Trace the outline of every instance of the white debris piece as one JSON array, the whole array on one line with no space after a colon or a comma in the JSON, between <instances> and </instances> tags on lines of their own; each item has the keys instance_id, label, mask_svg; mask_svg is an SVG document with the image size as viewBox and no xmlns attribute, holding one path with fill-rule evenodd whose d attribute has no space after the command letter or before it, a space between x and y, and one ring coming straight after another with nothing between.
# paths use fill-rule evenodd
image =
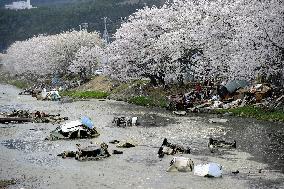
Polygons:
<instances>
[{"instance_id":1,"label":"white debris piece","mask_svg":"<svg viewBox=\"0 0 284 189\"><path fill-rule=\"evenodd\" d=\"M209 118L209 123L225 123L229 120L226 119L216 118L211 118L210 120Z\"/></svg>"},{"instance_id":2,"label":"white debris piece","mask_svg":"<svg viewBox=\"0 0 284 189\"><path fill-rule=\"evenodd\" d=\"M190 158L182 157L174 157L171 162L170 165L170 166L167 171L168 172L178 172L176 171L183 172L187 172L192 171L194 167L194 163L193 162Z\"/></svg>"},{"instance_id":3,"label":"white debris piece","mask_svg":"<svg viewBox=\"0 0 284 189\"><path fill-rule=\"evenodd\" d=\"M216 163L207 163L209 164L204 164L196 165L194 168L194 175L205 177L221 177L222 175L222 166Z\"/></svg>"},{"instance_id":4,"label":"white debris piece","mask_svg":"<svg viewBox=\"0 0 284 189\"><path fill-rule=\"evenodd\" d=\"M81 130L82 128L82 124L80 120L74 120L76 121L71 121L63 124L61 127L62 132L66 133L71 132L78 131L76 130Z\"/></svg>"}]
</instances>

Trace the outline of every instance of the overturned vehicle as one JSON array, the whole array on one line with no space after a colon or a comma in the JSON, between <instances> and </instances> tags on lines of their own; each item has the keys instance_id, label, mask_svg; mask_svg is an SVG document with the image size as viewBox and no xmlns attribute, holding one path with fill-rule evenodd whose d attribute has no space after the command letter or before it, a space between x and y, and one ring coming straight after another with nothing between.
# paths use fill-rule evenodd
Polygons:
<instances>
[{"instance_id":1,"label":"overturned vehicle","mask_svg":"<svg viewBox=\"0 0 284 189\"><path fill-rule=\"evenodd\" d=\"M53 131L51 132L49 137L45 139L50 140L70 139L90 138L94 138L99 136L100 135L90 119L86 117L84 117L80 120L78 120L67 122L64 124L58 127Z\"/></svg>"}]
</instances>

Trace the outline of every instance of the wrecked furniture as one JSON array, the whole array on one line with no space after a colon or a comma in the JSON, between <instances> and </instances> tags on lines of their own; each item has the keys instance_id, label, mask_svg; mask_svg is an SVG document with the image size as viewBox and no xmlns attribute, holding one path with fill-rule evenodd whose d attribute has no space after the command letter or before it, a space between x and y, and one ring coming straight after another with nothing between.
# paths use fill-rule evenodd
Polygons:
<instances>
[{"instance_id":1,"label":"wrecked furniture","mask_svg":"<svg viewBox=\"0 0 284 189\"><path fill-rule=\"evenodd\" d=\"M222 166L216 163L210 163L206 164L202 164L194 166L194 175L200 176L203 177L221 177L222 175Z\"/></svg>"},{"instance_id":2,"label":"wrecked furniture","mask_svg":"<svg viewBox=\"0 0 284 189\"><path fill-rule=\"evenodd\" d=\"M78 150L76 152L72 151L65 151L62 153L57 155L60 156L63 158L70 157L70 158L74 158L79 161L98 160L106 158L111 156L109 152L108 151L108 146L106 143L102 143L100 146L96 146L94 145L85 147L81 147L80 143L79 145L78 143L77 146Z\"/></svg>"},{"instance_id":3,"label":"wrecked furniture","mask_svg":"<svg viewBox=\"0 0 284 189\"><path fill-rule=\"evenodd\" d=\"M170 163L170 167L168 168L167 172L178 172L176 171L183 172L189 172L193 170L194 168L194 164L192 160L188 158L184 157L173 157L173 158Z\"/></svg>"},{"instance_id":4,"label":"wrecked furniture","mask_svg":"<svg viewBox=\"0 0 284 189\"><path fill-rule=\"evenodd\" d=\"M93 125L90 119L89 120L87 124L86 123L86 119L89 119L87 118L82 118L81 120L77 120L68 122L58 127L53 131L50 134L49 138L46 138L50 140L64 139L68 139L85 138L92 138L100 136L96 129Z\"/></svg>"},{"instance_id":5,"label":"wrecked furniture","mask_svg":"<svg viewBox=\"0 0 284 189\"><path fill-rule=\"evenodd\" d=\"M173 155L179 153L190 154L190 148L188 147L186 148L182 146L174 144L169 143L166 138L163 141L163 142L161 146L158 151L158 156L159 158L163 158L165 154L168 155Z\"/></svg>"},{"instance_id":6,"label":"wrecked furniture","mask_svg":"<svg viewBox=\"0 0 284 189\"><path fill-rule=\"evenodd\" d=\"M119 117L114 117L113 121L112 122L115 126L120 127L135 126L137 125L137 119L139 118L135 117L126 117L123 116Z\"/></svg>"},{"instance_id":7,"label":"wrecked furniture","mask_svg":"<svg viewBox=\"0 0 284 189\"><path fill-rule=\"evenodd\" d=\"M218 140L211 138L209 138L208 147L210 149L211 153L213 153L215 148L225 148L229 149L232 148L236 148L236 143L235 139L233 142L227 142L223 140Z\"/></svg>"}]
</instances>

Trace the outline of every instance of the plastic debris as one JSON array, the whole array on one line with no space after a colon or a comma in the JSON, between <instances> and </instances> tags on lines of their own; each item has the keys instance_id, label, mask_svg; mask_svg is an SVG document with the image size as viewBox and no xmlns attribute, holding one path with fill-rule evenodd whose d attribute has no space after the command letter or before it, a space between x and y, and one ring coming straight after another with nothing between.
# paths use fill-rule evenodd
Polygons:
<instances>
[{"instance_id":1,"label":"plastic debris","mask_svg":"<svg viewBox=\"0 0 284 189\"><path fill-rule=\"evenodd\" d=\"M209 163L207 164L202 164L194 166L194 175L205 177L221 177L222 175L222 166L216 163Z\"/></svg>"},{"instance_id":2,"label":"plastic debris","mask_svg":"<svg viewBox=\"0 0 284 189\"><path fill-rule=\"evenodd\" d=\"M93 129L94 125L90 118L88 117L82 117L81 119L81 123L86 126L90 129Z\"/></svg>"}]
</instances>

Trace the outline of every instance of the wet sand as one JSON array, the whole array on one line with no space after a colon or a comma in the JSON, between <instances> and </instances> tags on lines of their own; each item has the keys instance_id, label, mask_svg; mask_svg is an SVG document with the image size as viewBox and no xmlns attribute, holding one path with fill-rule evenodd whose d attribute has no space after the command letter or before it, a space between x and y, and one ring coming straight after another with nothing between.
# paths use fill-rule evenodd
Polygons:
<instances>
[{"instance_id":1,"label":"wet sand","mask_svg":"<svg viewBox=\"0 0 284 189\"><path fill-rule=\"evenodd\" d=\"M103 101L95 100L66 103L43 101L38 101L30 96L18 96L19 90L11 86L5 85L0 85L0 112L11 111L15 109L27 109L31 111L37 110L69 117L69 120L75 120L83 116L90 116L101 135L97 138L93 139L50 141L43 140L57 125L40 123L12 124L0 124L0 147L1 153L0 160L1 166L0 179L16 179L17 183L9 188L151 188L205 188L219 188L284 188L284 136L284 123L261 122L250 119L227 117L228 123L209 123L208 119L217 115L188 115L184 117L178 117L165 110L147 108L109 100ZM195 176L192 172L184 173L178 172L170 174L166 171L173 156L166 156L162 159L157 157L158 148L165 137L171 142L191 147L191 154L185 154L179 156L190 157L195 164L213 162L223 165L223 178L207 178ZM108 142L113 139L122 140L129 140L135 142L138 146L128 149L121 149L124 153L120 155L113 155L105 160L80 162L73 159L63 159L56 155L66 150L76 150L75 144L89 145L91 141L95 143ZM211 154L207 147L208 137L211 137L230 141L237 140L237 150L220 150ZM140 117L141 125L132 127L122 128L113 127L111 123L113 116L135 116ZM117 149L114 144L109 144L109 150ZM241 173L235 175L231 172L237 170Z\"/></svg>"}]
</instances>

